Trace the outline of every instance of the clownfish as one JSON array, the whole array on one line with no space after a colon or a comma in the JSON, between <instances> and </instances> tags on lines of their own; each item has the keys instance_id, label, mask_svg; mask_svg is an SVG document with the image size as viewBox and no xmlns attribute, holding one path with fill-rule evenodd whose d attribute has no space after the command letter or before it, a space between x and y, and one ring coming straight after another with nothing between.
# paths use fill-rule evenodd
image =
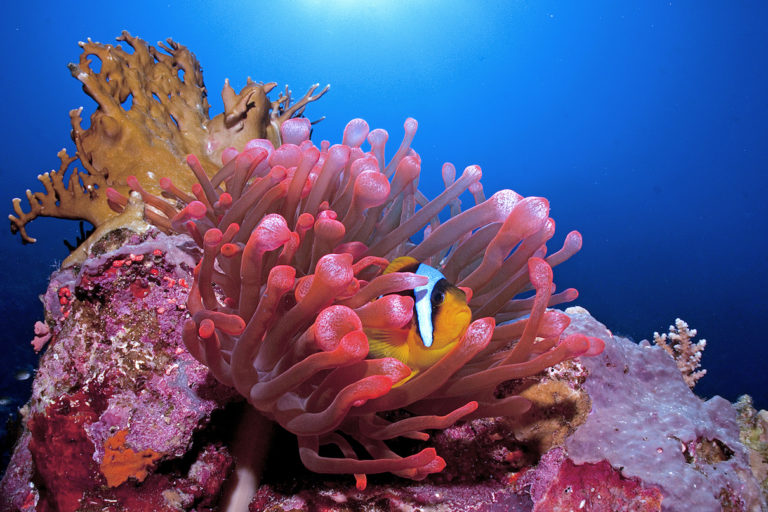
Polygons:
<instances>
[{"instance_id":1,"label":"clownfish","mask_svg":"<svg viewBox=\"0 0 768 512\"><path fill-rule=\"evenodd\" d=\"M395 259L386 267L384 274L395 272L411 272L428 278L427 284L413 288L414 304L413 316L410 324L398 329L364 329L369 341L369 358L393 357L408 365L412 371L410 378L431 366L453 349L462 338L471 321L471 313L465 292L447 280L440 271L411 257L404 256Z\"/></svg>"}]
</instances>

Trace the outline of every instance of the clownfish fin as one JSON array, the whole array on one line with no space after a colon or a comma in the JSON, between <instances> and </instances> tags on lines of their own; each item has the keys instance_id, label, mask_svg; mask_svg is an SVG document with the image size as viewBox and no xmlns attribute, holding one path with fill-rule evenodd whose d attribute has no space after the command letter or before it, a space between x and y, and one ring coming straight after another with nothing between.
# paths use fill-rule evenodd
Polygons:
<instances>
[{"instance_id":1,"label":"clownfish fin","mask_svg":"<svg viewBox=\"0 0 768 512\"><path fill-rule=\"evenodd\" d=\"M368 338L369 350L369 355L376 358L393 357L399 359L403 356L403 352L408 350L406 345L408 329L379 329L371 328L364 330Z\"/></svg>"},{"instance_id":2,"label":"clownfish fin","mask_svg":"<svg viewBox=\"0 0 768 512\"><path fill-rule=\"evenodd\" d=\"M396 258L390 262L388 266L384 270L383 274L387 274L397 272L415 272L419 265L419 261L412 257L406 256L402 256Z\"/></svg>"}]
</instances>

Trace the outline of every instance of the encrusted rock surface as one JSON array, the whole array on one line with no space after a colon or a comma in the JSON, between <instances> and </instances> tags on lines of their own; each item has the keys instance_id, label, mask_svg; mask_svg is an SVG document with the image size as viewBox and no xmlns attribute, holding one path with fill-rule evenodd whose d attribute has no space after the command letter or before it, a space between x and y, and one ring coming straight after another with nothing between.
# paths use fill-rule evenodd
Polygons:
<instances>
[{"instance_id":1,"label":"encrusted rock surface","mask_svg":"<svg viewBox=\"0 0 768 512\"><path fill-rule=\"evenodd\" d=\"M596 463L606 459L614 468L620 468L623 476L640 478L646 485L658 487L664 496L663 509L685 511L760 510L762 500L759 487L750 469L748 452L739 439L739 429L736 409L719 395L705 401L695 396L687 386L673 359L660 347L636 344L626 339L612 336L606 328L585 312L574 309L571 313L572 322L568 329L603 337L607 342L603 354L593 358L583 358L582 362L591 375L584 385L592 401L592 412L585 423L564 443L569 457L577 464Z\"/></svg>"},{"instance_id":2,"label":"encrusted rock surface","mask_svg":"<svg viewBox=\"0 0 768 512\"><path fill-rule=\"evenodd\" d=\"M212 504L231 465L231 458L223 444L201 432L214 412L234 396L208 376L208 370L185 352L180 335L191 273L197 256L186 238L153 232L145 239L129 232L114 235L116 250L100 246L105 253L91 257L82 267L73 267L54 273L44 298L46 317L52 336L34 382L32 396L23 413L26 427L1 486L0 510L72 510L102 506L109 510L183 510Z\"/></svg>"},{"instance_id":3,"label":"encrusted rock surface","mask_svg":"<svg viewBox=\"0 0 768 512\"><path fill-rule=\"evenodd\" d=\"M485 418L433 432L427 442L448 462L445 470L418 483L391 476L371 475L367 490L358 491L349 475L318 475L305 470L297 458L293 435L277 431L259 490L250 504L251 511L336 510L508 511L512 512L584 510L686 511L691 510L760 511L765 506L757 481L750 471L748 452L740 441L736 410L719 396L704 402L688 390L673 360L659 348L644 346L614 336L584 310L572 307L570 331L603 338L607 345L602 355L563 363L538 376L503 384L496 392L521 394L533 402L531 410L519 419ZM188 238L151 231L143 236L128 232L112 234L83 265L54 273L44 299L50 340L34 382L33 395L23 411L25 427L0 488L0 511L65 510L154 511L215 510L234 461L226 444L233 426L225 408L237 395L211 378L206 368L191 357L181 342L180 330L187 313L184 306L197 254ZM423 442L406 440L404 450L419 449Z\"/></svg>"}]
</instances>

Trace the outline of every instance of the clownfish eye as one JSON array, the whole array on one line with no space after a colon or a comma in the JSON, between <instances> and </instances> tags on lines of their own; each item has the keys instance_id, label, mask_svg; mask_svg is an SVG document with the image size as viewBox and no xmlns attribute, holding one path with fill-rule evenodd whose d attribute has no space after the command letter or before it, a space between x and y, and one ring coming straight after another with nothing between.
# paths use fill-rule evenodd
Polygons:
<instances>
[{"instance_id":1,"label":"clownfish eye","mask_svg":"<svg viewBox=\"0 0 768 512\"><path fill-rule=\"evenodd\" d=\"M444 287L445 281L444 279L437 283L437 284L434 288L430 297L430 301L433 307L442 304L445 298L445 292Z\"/></svg>"}]
</instances>

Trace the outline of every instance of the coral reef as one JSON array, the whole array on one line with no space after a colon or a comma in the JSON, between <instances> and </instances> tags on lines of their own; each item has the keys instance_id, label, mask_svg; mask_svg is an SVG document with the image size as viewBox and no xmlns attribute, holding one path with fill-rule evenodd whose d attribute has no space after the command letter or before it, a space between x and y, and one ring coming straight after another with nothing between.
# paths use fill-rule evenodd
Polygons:
<instances>
[{"instance_id":1,"label":"coral reef","mask_svg":"<svg viewBox=\"0 0 768 512\"><path fill-rule=\"evenodd\" d=\"M183 162L187 154L197 154L203 168L211 173L215 171L223 151L230 146L241 146L253 138L268 138L278 145L281 123L303 113L306 105L324 95L328 87L316 93L317 85L312 86L304 96L293 103L288 89L273 102L266 96L277 84L248 82L239 94L226 82L222 92L226 111L211 118L201 68L193 53L183 46L169 39L158 44L165 53L124 31L117 40L133 48L131 53L119 45L102 44L90 41L80 43L82 50L79 62L68 65L72 75L83 84L83 90L98 104L87 129L81 127L82 108L71 111L72 136L76 149L74 157L61 150L58 155L61 162L59 169L38 175L45 192L25 192L31 210L25 212L18 198L13 201L15 215L10 215L11 231L19 233L24 243L36 241L26 231L27 223L39 216L86 220L97 227L115 215L108 206L105 190L108 186L123 192L128 190L126 179L129 175L137 176L156 192L154 175L171 177L187 191L196 181ZM73 168L67 180L66 171L77 160L84 170ZM92 59L98 59L95 67Z\"/></svg>"},{"instance_id":2,"label":"coral reef","mask_svg":"<svg viewBox=\"0 0 768 512\"><path fill-rule=\"evenodd\" d=\"M764 509L765 416L744 400L735 408L718 396L704 402L691 393L704 343L690 343L695 333L681 321L653 347L617 338L579 307L560 312L549 307L575 299L575 289L555 293L552 268L580 250L581 235L569 233L561 250L546 254L554 229L547 200L503 190L486 199L478 166L468 166L458 178L451 163L441 169L445 190L431 201L418 190L422 160L410 146L418 125L408 118L403 142L391 158L385 158L388 133L357 118L347 125L340 145L310 143L311 122L299 117L307 104L325 93L314 88L293 105L288 91L272 103L266 95L275 85L250 82L239 94L224 84L225 113L210 119L199 64L187 49L169 40L162 52L125 33L119 38L135 51L87 41L79 64L69 67L98 105L89 129L81 129L80 111L71 112L76 157L60 152L61 169L41 176L47 192L27 195L33 210L24 213L17 199L11 227L30 243L24 225L40 214L93 221L96 231L52 277L44 297L45 321L35 324L34 350L44 350L29 403L23 409L23 429L0 487L0 511L411 510L538 511L583 510L758 511ZM410 367L405 357L373 357L368 338L415 327L414 306L426 276L388 267L399 256L411 256L456 285L473 319L427 366ZM77 158L86 170L74 170L66 187L63 174Z\"/></svg>"},{"instance_id":3,"label":"coral reef","mask_svg":"<svg viewBox=\"0 0 768 512\"><path fill-rule=\"evenodd\" d=\"M503 418L477 420L447 428L434 439L453 438L461 442L441 444L441 452L451 459L466 456L466 465L453 473L452 465L423 483L376 482L364 491L336 483L329 488L318 476L294 476L286 469L278 482L270 479L261 486L251 505L251 510L287 511L296 509L336 511L359 510L379 511L398 510L451 511L569 512L576 510L607 512L630 510L638 512L739 511L759 512L767 508L758 480L752 475L746 447L740 442L736 408L718 396L703 402L685 385L674 363L661 348L640 346L628 340L614 336L582 308L567 309L572 322L567 331L605 337L606 349L598 356L576 358L587 369L585 374L556 370L540 382L563 382L578 393L587 393L592 409L585 423L574 423L562 443L537 454L536 443L517 439L517 429L505 430ZM747 414L747 424L756 425L753 415ZM559 370L573 363L567 362L553 368ZM759 426L752 434L762 435Z\"/></svg>"},{"instance_id":4,"label":"coral reef","mask_svg":"<svg viewBox=\"0 0 768 512\"><path fill-rule=\"evenodd\" d=\"M627 478L639 478L645 485L656 487L662 491L664 510L718 511L723 510L759 510L764 504L758 484L751 473L748 452L739 439L737 412L729 402L719 396L703 401L694 395L682 378L676 364L661 347L641 346L622 338L611 337L607 329L584 312L568 308L572 322L566 331L606 337L606 347L600 356L580 360L590 374L584 385L592 402L592 410L586 422L563 444L569 456L576 464L593 464L606 460Z\"/></svg>"},{"instance_id":5,"label":"coral reef","mask_svg":"<svg viewBox=\"0 0 768 512\"><path fill-rule=\"evenodd\" d=\"M695 343L691 340L697 336L697 329L690 329L687 323L678 317L674 326L670 324L668 333L662 334L654 331L653 343L666 351L675 361L687 385L692 389L698 380L706 374L706 369L699 370L702 355L706 345L706 340L702 339Z\"/></svg>"},{"instance_id":6,"label":"coral reef","mask_svg":"<svg viewBox=\"0 0 768 512\"><path fill-rule=\"evenodd\" d=\"M231 390L216 383L183 347L181 332L192 269L199 255L187 237L169 237L155 230L142 237L127 230L113 232L94 247L95 254L80 268L71 267L53 274L44 301L50 341L34 381L32 398L22 411L26 427L0 488L0 510L74 510L86 505L94 507L121 504L123 510L179 510L167 504L168 500L201 507L215 499L233 461L220 440L199 435L213 413L236 396Z\"/></svg>"},{"instance_id":7,"label":"coral reef","mask_svg":"<svg viewBox=\"0 0 768 512\"><path fill-rule=\"evenodd\" d=\"M765 440L762 416L742 402L737 410L718 397L705 402L692 395L671 358L660 347L643 347L613 336L580 308L570 308L568 333L603 338L607 346L602 354L561 363L539 374L503 384L499 391L530 398L534 406L518 417L477 418L431 433L430 439L397 440L397 447L417 450L429 445L443 456L448 467L419 483L376 474L364 491L344 479L303 470L291 435L285 432L275 435L261 483L248 498L251 510L489 510L529 511L572 510L660 510L678 511L697 510L760 511L764 504L755 475L760 476L757 460ZM182 335L193 265L201 257L190 238L149 231L143 235L119 229L93 245L86 263L55 273L45 297L46 323L51 338L35 380L33 397L25 409L26 427L0 486L0 511L93 510L216 510L234 459L221 443L227 436L220 428L231 429L232 416L216 417L237 393L217 383L183 346ZM748 452L739 436L757 451ZM398 411L390 420L407 417Z\"/></svg>"},{"instance_id":8,"label":"coral reef","mask_svg":"<svg viewBox=\"0 0 768 512\"><path fill-rule=\"evenodd\" d=\"M193 264L199 257L189 237L167 236L152 229L141 236L129 230L117 230L94 245L86 263L53 274L45 300L49 343L36 378L33 396L24 413L26 427L0 488L0 510L71 510L108 505L113 510L204 510L217 502L232 464L230 452L219 443L230 435L232 416L217 420L211 416L236 396L235 391L217 384L183 347L181 321L186 315L185 303L191 288ZM524 455L514 433L526 424L531 447L552 444L536 437L550 437L550 433L534 427L552 404L539 405L534 390L558 375L577 384L586 376L577 366L565 366L556 372L528 378L509 391L531 397L532 409L516 418L478 419L436 432L431 440L406 440L405 447L429 447L444 455L449 466L439 475L445 489L435 494L429 484L413 487L380 480L359 497L364 502L380 502L383 498L439 506L453 505L457 511L477 499L511 506L529 501L509 486L505 474L536 461L537 454ZM282 437L274 447L275 455L267 463L267 473L285 482L272 459L283 459L295 449L294 441ZM571 432L584 416L564 411L588 408L588 404L568 407L563 403L575 400L570 394L558 400L563 409L549 412L561 421L575 421L566 432ZM269 482L255 491L254 504L286 496L284 487L271 491ZM305 471L307 499L319 501L312 493L318 476ZM333 484L340 492L359 493L346 488L343 480ZM483 471L476 469L477 460L488 461Z\"/></svg>"}]
</instances>

